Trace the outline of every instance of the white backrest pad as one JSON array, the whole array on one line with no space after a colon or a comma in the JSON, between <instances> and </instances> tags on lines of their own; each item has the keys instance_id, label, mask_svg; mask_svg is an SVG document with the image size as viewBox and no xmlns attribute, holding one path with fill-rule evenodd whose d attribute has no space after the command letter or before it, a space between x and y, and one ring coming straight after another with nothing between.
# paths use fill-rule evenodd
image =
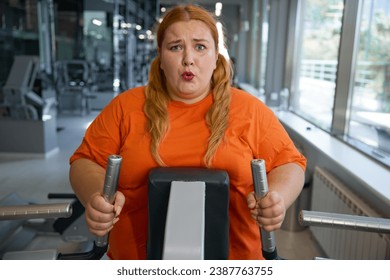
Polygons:
<instances>
[{"instance_id":1,"label":"white backrest pad","mask_svg":"<svg viewBox=\"0 0 390 280\"><path fill-rule=\"evenodd\" d=\"M200 260L204 259L204 245L205 211L205 182L192 182L172 181L166 220L164 245L163 254L163 259L170 260L177 260L181 259L188 260Z\"/></svg>"}]
</instances>

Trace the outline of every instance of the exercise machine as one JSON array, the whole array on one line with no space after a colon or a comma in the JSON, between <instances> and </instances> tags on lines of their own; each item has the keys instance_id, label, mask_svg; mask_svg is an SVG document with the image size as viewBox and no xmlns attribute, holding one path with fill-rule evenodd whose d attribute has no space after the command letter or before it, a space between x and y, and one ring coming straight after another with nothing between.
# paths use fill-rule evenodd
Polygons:
<instances>
[{"instance_id":1,"label":"exercise machine","mask_svg":"<svg viewBox=\"0 0 390 280\"><path fill-rule=\"evenodd\" d=\"M38 85L39 65L39 58L35 56L19 55L21 56L15 56L13 65L3 89L3 100L0 106L5 109L8 113L7 117L14 119L29 120L41 120L46 116L52 114L56 104L56 98L53 96L49 96L45 97L42 88ZM37 94L39 90L41 94Z\"/></svg>"},{"instance_id":2,"label":"exercise machine","mask_svg":"<svg viewBox=\"0 0 390 280\"><path fill-rule=\"evenodd\" d=\"M91 110L90 100L96 97L91 93L95 89L94 85L95 79L95 73L93 65L84 60L65 60L56 62L57 79L56 83L58 95L59 111L62 112L66 110L73 111L78 111L82 114L89 114Z\"/></svg>"}]
</instances>

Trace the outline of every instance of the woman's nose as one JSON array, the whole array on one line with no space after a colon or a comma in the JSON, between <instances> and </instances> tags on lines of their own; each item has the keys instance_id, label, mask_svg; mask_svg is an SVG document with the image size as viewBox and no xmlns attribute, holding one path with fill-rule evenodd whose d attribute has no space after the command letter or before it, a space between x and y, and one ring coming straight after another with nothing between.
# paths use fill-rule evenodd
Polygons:
<instances>
[{"instance_id":1,"label":"woman's nose","mask_svg":"<svg viewBox=\"0 0 390 280\"><path fill-rule=\"evenodd\" d=\"M185 66L189 66L194 64L193 56L192 51L187 49L187 50L184 51L183 58L183 65Z\"/></svg>"}]
</instances>

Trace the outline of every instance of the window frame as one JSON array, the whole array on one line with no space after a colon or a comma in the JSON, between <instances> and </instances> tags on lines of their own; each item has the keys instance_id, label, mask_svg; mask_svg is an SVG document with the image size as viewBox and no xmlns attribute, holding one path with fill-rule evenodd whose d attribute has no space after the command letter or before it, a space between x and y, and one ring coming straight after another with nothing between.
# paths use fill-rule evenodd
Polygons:
<instances>
[{"instance_id":1,"label":"window frame","mask_svg":"<svg viewBox=\"0 0 390 280\"><path fill-rule=\"evenodd\" d=\"M356 61L359 44L359 30L362 11L362 0L352 1L344 1L344 7L341 32L339 53L338 60L333 112L331 127L331 134L337 137L343 137L347 134L350 116L350 104L352 99L352 95L354 82Z\"/></svg>"},{"instance_id":2,"label":"window frame","mask_svg":"<svg viewBox=\"0 0 390 280\"><path fill-rule=\"evenodd\" d=\"M342 21L337 69L335 90L330 131L323 130L348 145L361 152L370 158L387 167L390 167L390 158L377 152L375 148L348 137L350 117L350 105L352 101L354 85L355 69L356 67L360 33L360 25L364 0L345 0ZM291 0L289 10L288 31L287 29L288 39L286 42L286 54L284 74L285 74L284 87L290 89L289 108L293 108L298 101L297 94L299 85L298 81L300 60L298 43L302 35L302 29L303 13L302 8L305 0ZM290 109L292 113L304 118L292 109ZM269 45L268 48L272 50L274 46ZM312 120L306 120L317 126Z\"/></svg>"}]
</instances>

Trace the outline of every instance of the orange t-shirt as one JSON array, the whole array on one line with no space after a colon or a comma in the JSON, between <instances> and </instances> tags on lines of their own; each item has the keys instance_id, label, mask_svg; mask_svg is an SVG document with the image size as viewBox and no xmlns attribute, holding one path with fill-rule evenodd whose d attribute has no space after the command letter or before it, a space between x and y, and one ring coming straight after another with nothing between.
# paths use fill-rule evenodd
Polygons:
<instances>
[{"instance_id":1,"label":"orange t-shirt","mask_svg":"<svg viewBox=\"0 0 390 280\"><path fill-rule=\"evenodd\" d=\"M109 154L120 154L123 158L118 188L127 198L118 222L110 233L110 245L108 255L113 259L146 259L146 251L148 215L147 194L147 176L150 169L157 166L150 152L150 137L145 131L146 119L143 109L145 98L143 86L127 91L117 96L106 106L89 127L80 146L70 158L70 163L79 158L89 158L105 168ZM255 97L243 91L232 87L232 93L228 128L223 142L218 149L212 164L213 168L222 169L228 171L230 182L230 202L229 206L230 226L230 238L229 259L262 259L259 228L251 217L247 206L246 197L253 189L253 184L250 163L252 159L260 158L265 160L267 171L286 163L294 162L306 169L306 160L298 151L273 112ZM206 98L194 104L187 104L173 100L168 105L170 128L160 147L160 155L167 166L204 167L203 159L207 146L207 141L210 134L204 118L213 101L211 93Z\"/></svg>"}]
</instances>

